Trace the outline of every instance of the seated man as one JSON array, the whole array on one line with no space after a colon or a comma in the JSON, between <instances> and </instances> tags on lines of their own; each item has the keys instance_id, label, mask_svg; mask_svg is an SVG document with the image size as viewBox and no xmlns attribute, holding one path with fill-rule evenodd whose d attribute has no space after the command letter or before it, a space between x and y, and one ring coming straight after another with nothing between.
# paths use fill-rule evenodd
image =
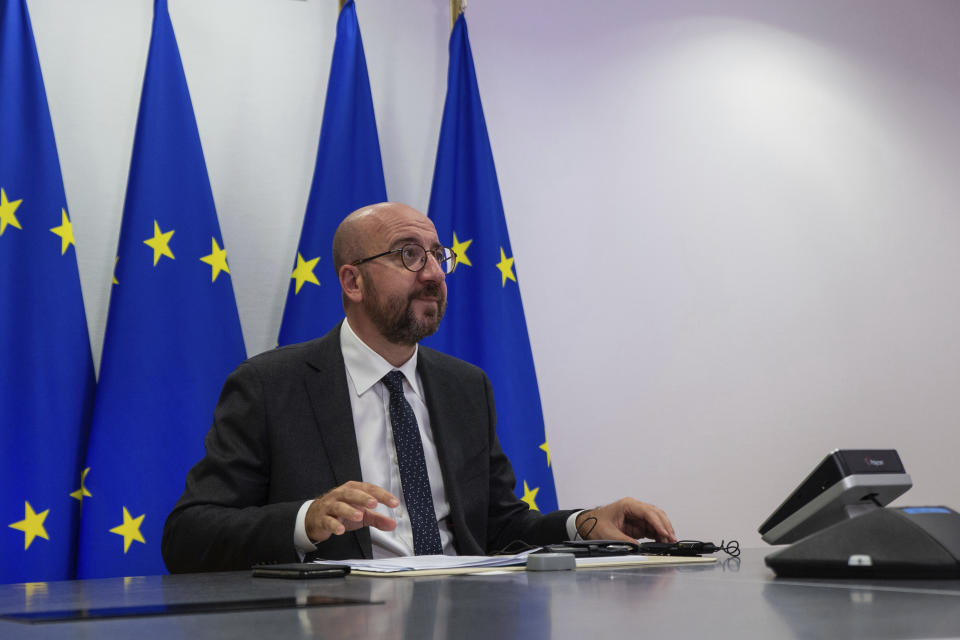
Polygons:
<instances>
[{"instance_id":1,"label":"seated man","mask_svg":"<svg viewBox=\"0 0 960 640\"><path fill-rule=\"evenodd\" d=\"M333 241L333 257L341 285L346 319L322 338L265 352L244 362L227 378L205 443L206 455L187 475L185 491L164 525L162 554L170 572L246 569L258 562L291 562L306 558L348 559L435 553L479 555L495 552L516 541L539 546L574 538L580 532L592 538L631 540L644 537L675 542L673 527L662 510L629 498L593 510L538 513L514 496L514 473L498 442L492 387L481 369L417 344L437 330L446 306L445 276L456 257L440 244L433 222L405 204L385 203L355 211L340 224Z\"/></svg>"}]
</instances>

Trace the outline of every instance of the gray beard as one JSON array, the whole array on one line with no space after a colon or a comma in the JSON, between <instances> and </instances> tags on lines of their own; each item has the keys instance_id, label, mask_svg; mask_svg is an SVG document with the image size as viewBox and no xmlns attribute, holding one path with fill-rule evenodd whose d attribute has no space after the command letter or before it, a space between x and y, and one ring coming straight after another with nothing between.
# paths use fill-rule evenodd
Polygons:
<instances>
[{"instance_id":1,"label":"gray beard","mask_svg":"<svg viewBox=\"0 0 960 640\"><path fill-rule=\"evenodd\" d=\"M429 284L420 291L410 295L405 299L396 296L387 298L381 297L371 280L367 280L364 293L364 308L378 330L389 342L402 345L413 345L436 332L446 309L446 299L439 284ZM425 321L419 321L412 311L411 302L424 294L438 298L437 313L427 317Z\"/></svg>"}]
</instances>

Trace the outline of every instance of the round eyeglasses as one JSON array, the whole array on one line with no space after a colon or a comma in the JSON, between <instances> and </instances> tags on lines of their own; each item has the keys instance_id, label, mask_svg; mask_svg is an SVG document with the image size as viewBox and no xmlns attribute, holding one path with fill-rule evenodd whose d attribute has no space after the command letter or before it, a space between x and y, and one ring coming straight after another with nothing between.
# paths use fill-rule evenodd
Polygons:
<instances>
[{"instance_id":1,"label":"round eyeglasses","mask_svg":"<svg viewBox=\"0 0 960 640\"><path fill-rule=\"evenodd\" d=\"M390 250L376 255L357 260L351 263L354 267L375 259L394 254L400 254L402 262L405 268L414 272L419 272L425 267L428 253L433 256L446 276L455 270L457 262L455 253L450 248L439 246L428 250L417 244L408 244L399 248Z\"/></svg>"}]
</instances>

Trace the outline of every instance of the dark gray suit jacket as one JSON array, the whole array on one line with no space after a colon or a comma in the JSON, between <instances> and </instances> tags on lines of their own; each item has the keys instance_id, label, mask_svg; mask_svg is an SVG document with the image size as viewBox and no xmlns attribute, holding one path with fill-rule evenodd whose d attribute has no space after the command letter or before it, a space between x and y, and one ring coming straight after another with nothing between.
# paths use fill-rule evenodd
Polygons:
<instances>
[{"instance_id":1,"label":"dark gray suit jacket","mask_svg":"<svg viewBox=\"0 0 960 640\"><path fill-rule=\"evenodd\" d=\"M171 572L245 569L258 562L295 562L298 558L293 541L296 516L301 504L346 482L362 479L338 326L322 338L264 353L246 361L227 378L216 409L213 424L205 440L206 456L188 473L185 491L165 523L162 542L163 559ZM566 539L565 521L571 510L542 514L531 510L513 494L514 473L498 442L492 387L481 369L421 345L417 361L451 510L449 522L458 554L491 553L517 540L539 545ZM372 557L369 529L334 536L319 545L316 557L334 559Z\"/></svg>"}]
</instances>

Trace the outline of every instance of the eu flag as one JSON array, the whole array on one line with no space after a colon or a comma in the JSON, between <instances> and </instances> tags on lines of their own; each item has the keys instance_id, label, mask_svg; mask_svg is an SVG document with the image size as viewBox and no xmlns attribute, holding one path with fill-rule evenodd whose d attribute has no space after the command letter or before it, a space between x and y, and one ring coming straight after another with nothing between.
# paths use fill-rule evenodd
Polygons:
<instances>
[{"instance_id":1,"label":"eu flag","mask_svg":"<svg viewBox=\"0 0 960 640\"><path fill-rule=\"evenodd\" d=\"M89 445L87 486L94 496L84 501L80 538L78 578L166 573L159 548L163 523L181 493L187 471L203 454L203 443L224 377L246 357L228 265L188 89L165 0L156 0L150 46L133 148Z\"/></svg>"},{"instance_id":2,"label":"eu flag","mask_svg":"<svg viewBox=\"0 0 960 640\"><path fill-rule=\"evenodd\" d=\"M425 342L430 346L476 364L487 372L493 387L497 405L499 439L514 468L517 479L516 493L535 510L550 511L558 508L534 365L525 321L517 275L476 78L464 14L458 16L450 37L448 83L428 214L436 225L441 242L451 247L457 256L457 270L447 281L450 292L447 313L436 335Z\"/></svg>"},{"instance_id":3,"label":"eu flag","mask_svg":"<svg viewBox=\"0 0 960 640\"><path fill-rule=\"evenodd\" d=\"M94 374L74 244L74 239L37 52L25 0L0 0L0 247L0 488L0 583L56 580L72 578L80 503L86 494L81 488L81 464L94 393Z\"/></svg>"},{"instance_id":4,"label":"eu flag","mask_svg":"<svg viewBox=\"0 0 960 640\"><path fill-rule=\"evenodd\" d=\"M285 307L279 338L280 345L306 341L322 335L343 318L340 289L331 254L332 238L339 223L349 213L361 207L387 200L376 124L363 47L354 2L349 0L340 11L313 180Z\"/></svg>"}]
</instances>

